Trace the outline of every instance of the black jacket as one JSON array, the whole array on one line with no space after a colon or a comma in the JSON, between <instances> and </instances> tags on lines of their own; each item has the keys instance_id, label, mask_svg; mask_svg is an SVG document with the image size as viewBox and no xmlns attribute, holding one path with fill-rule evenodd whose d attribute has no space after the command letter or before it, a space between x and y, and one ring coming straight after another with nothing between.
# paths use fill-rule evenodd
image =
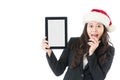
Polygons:
<instances>
[{"instance_id":1,"label":"black jacket","mask_svg":"<svg viewBox=\"0 0 120 80\"><path fill-rule=\"evenodd\" d=\"M107 59L106 63L102 64L99 63L96 53L98 51L95 51L93 55L89 56L87 56L88 63L86 67L85 68L84 70L83 67L83 62L80 62L79 66L78 67L74 69L70 68L70 65L73 57L75 53L75 52L68 47L66 47L63 51L62 55L61 55L59 60L58 61L54 54L53 51L50 57L47 54L46 56L49 64L52 70L55 74L57 76L61 75L65 70L68 65L67 71L65 75L64 80L104 80L106 76L106 75L110 68L113 60L114 54L114 49L113 47L109 45L106 51L105 51L107 55ZM77 38L71 38L69 42L69 43L73 43L77 40L79 39ZM97 50L99 50L98 48Z\"/></svg>"}]
</instances>

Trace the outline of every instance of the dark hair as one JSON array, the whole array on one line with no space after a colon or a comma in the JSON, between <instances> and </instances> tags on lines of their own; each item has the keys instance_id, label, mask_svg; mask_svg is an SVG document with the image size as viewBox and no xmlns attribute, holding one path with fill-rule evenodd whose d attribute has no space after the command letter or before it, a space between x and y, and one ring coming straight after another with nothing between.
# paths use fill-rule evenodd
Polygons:
<instances>
[{"instance_id":1,"label":"dark hair","mask_svg":"<svg viewBox=\"0 0 120 80\"><path fill-rule=\"evenodd\" d=\"M78 66L81 61L83 61L83 57L86 53L87 55L89 50L89 45L87 44L89 39L87 32L87 22L84 27L83 32L79 38L77 42L75 42L75 44L70 45L71 49L75 51L76 52L74 57L73 58L71 65L71 68L74 68ZM97 53L98 59L101 64L105 62L106 58L106 56L105 51L108 45L108 43L109 43L113 44L109 41L109 35L108 35L106 27L104 25L104 30L103 34L100 39L101 43L100 41L99 47L99 51Z\"/></svg>"}]
</instances>

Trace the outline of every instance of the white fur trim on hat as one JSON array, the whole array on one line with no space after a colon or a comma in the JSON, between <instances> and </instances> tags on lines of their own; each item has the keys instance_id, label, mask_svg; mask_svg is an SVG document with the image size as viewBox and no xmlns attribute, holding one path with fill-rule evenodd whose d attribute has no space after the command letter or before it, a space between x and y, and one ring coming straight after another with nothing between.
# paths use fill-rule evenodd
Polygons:
<instances>
[{"instance_id":1,"label":"white fur trim on hat","mask_svg":"<svg viewBox=\"0 0 120 80\"><path fill-rule=\"evenodd\" d=\"M87 23L91 21L94 21L99 22L105 25L106 27L109 26L110 20L107 16L101 13L95 12L91 12L87 14L83 17L83 23Z\"/></svg>"}]
</instances>

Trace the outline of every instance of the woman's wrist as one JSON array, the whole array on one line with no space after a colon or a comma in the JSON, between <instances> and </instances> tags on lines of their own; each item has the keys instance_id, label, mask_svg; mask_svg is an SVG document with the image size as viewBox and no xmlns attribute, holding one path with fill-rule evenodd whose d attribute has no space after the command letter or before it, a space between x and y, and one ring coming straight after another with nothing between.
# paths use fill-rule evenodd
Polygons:
<instances>
[{"instance_id":1,"label":"woman's wrist","mask_svg":"<svg viewBox=\"0 0 120 80\"><path fill-rule=\"evenodd\" d=\"M47 51L48 56L50 57L52 53L52 51L53 50L49 49Z\"/></svg>"},{"instance_id":2,"label":"woman's wrist","mask_svg":"<svg viewBox=\"0 0 120 80\"><path fill-rule=\"evenodd\" d=\"M93 51L89 51L89 56L91 56L94 52Z\"/></svg>"}]
</instances>

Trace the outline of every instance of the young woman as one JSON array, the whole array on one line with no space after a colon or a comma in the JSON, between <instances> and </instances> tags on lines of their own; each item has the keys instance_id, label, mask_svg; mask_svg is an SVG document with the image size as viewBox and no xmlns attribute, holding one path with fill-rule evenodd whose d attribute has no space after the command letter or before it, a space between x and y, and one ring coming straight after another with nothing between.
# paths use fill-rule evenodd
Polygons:
<instances>
[{"instance_id":1,"label":"young woman","mask_svg":"<svg viewBox=\"0 0 120 80\"><path fill-rule=\"evenodd\" d=\"M108 32L112 31L112 23L110 19L110 18L105 11L98 9L92 9L90 13L86 14L83 18L83 21L85 24L83 32L80 37L71 38L68 43L67 47L63 50L62 54L59 59L58 61L55 56L54 53L50 48L49 44L47 43L49 42L44 39L43 38L42 47L46 52L47 53L46 56L49 64L52 70L55 74L57 76L61 75L65 70L68 66L67 71L65 75L64 80L104 80L108 72L109 71L113 60L114 54L115 49L114 48L109 40L109 37Z\"/></svg>"}]
</instances>

